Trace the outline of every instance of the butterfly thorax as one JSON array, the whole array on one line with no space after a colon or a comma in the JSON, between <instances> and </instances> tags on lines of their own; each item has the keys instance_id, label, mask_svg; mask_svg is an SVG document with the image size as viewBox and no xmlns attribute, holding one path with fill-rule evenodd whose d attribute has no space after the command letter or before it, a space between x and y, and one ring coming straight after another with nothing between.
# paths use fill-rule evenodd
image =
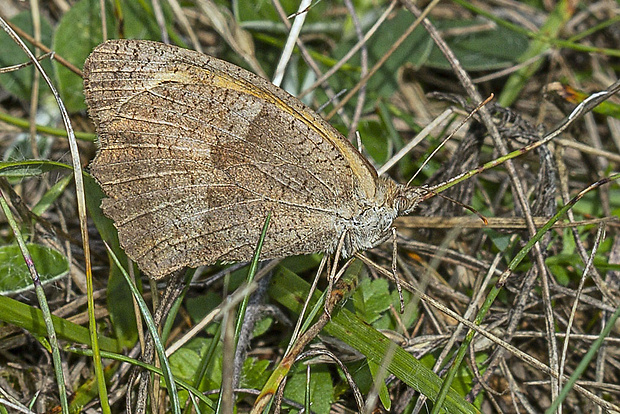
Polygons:
<instances>
[{"instance_id":1,"label":"butterfly thorax","mask_svg":"<svg viewBox=\"0 0 620 414\"><path fill-rule=\"evenodd\" d=\"M396 217L410 213L420 201L423 191L418 188L404 186L396 183L390 178L378 177L375 196L370 200L362 200L359 214L349 218L343 218L336 223L340 234L345 234L341 255L345 258L349 257L357 252L372 248L382 243L390 238L392 234L391 228ZM330 246L329 253L335 253L340 237Z\"/></svg>"}]
</instances>

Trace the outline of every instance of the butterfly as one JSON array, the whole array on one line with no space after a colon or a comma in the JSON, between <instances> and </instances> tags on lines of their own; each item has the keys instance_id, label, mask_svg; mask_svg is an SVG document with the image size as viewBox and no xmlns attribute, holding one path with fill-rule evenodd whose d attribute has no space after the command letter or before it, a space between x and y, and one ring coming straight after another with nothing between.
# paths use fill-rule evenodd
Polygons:
<instances>
[{"instance_id":1,"label":"butterfly","mask_svg":"<svg viewBox=\"0 0 620 414\"><path fill-rule=\"evenodd\" d=\"M84 64L84 91L89 114L96 125L100 148L89 169L107 196L102 202L102 211L115 222L121 246L149 277L159 279L181 268L251 259L267 214L272 215L260 256L261 260L323 252L333 254L340 246L342 258L375 246L390 238L394 218L411 213L427 190L395 183L391 178L377 176L377 171L349 141L310 108L270 82L235 65L197 52L156 42L140 40L112 40L97 46Z\"/></svg>"}]
</instances>

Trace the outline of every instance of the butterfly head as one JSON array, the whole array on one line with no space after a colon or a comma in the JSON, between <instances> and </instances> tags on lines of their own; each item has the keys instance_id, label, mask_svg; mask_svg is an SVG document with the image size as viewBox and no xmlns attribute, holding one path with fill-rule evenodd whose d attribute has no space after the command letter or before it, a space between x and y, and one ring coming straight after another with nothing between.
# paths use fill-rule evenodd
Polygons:
<instances>
[{"instance_id":1,"label":"butterfly head","mask_svg":"<svg viewBox=\"0 0 620 414\"><path fill-rule=\"evenodd\" d=\"M428 190L424 187L414 187L397 184L394 194L394 205L398 216L406 215L412 212L420 202L424 200L428 194Z\"/></svg>"}]
</instances>

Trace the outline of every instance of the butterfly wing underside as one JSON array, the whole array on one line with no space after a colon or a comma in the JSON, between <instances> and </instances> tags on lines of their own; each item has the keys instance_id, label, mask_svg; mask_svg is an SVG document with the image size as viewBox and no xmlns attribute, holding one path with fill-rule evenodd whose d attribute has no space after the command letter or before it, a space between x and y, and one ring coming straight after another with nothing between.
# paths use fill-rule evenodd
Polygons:
<instances>
[{"instance_id":1,"label":"butterfly wing underside","mask_svg":"<svg viewBox=\"0 0 620 414\"><path fill-rule=\"evenodd\" d=\"M85 63L84 71L86 100L100 139L100 149L91 166L91 171L108 197L102 204L103 212L114 220L123 249L150 276L159 278L185 266L194 267L219 261L245 261L251 258L266 216L271 211L272 218L261 255L263 259L333 250L340 234L339 220L354 217L376 192L377 173L340 134L305 105L265 80L233 65L199 53L153 42L124 40L107 42L97 47Z\"/></svg>"}]
</instances>

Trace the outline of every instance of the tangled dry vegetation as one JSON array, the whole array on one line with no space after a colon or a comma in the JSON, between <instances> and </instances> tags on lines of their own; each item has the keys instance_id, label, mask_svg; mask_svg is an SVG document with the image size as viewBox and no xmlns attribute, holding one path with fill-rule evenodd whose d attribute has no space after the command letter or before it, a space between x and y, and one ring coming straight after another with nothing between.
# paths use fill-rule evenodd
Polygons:
<instances>
[{"instance_id":1,"label":"tangled dry vegetation","mask_svg":"<svg viewBox=\"0 0 620 414\"><path fill-rule=\"evenodd\" d=\"M397 255L392 258L392 243L383 243L350 266L344 282L333 289L331 318L319 317L284 357L295 323L320 259L314 256L289 258L258 272L271 278L250 302L235 354L234 311L219 308L244 294L231 294L245 279L248 267L223 265L198 269L180 305L160 316L167 324L158 332L166 345L179 344L168 363L174 377L196 387L189 394L180 383L174 394L191 409L211 412L221 389L223 410L249 411L259 392L275 392L279 382L266 382L277 366L289 376L281 399L274 404L288 412L303 409L307 388L312 412L356 412L364 402L379 412L424 412L434 409L442 383L452 388L441 404L449 412L530 412L620 412L620 240L617 221L620 210L620 110L617 96L620 47L619 4L612 0L588 2L431 2L428 22L411 31L419 11L411 2L319 2L310 8L282 84L297 96L323 73L334 67L358 43L365 45L331 77L304 98L342 132L355 142L358 130L366 158L401 184L407 182L446 136L454 134L419 173L412 185L436 186L491 161L499 162L421 204L412 215L397 219ZM21 29L17 34L37 56L69 113L65 119L44 80L27 65L0 74L0 188L3 198L0 258L0 412L57 412L66 400L71 410L124 412L127 395L141 395L131 388L134 360L121 361L119 356L141 357L142 324L137 325L131 291L105 248L104 239L126 265L112 225L98 210L102 194L90 176L77 191L70 168L77 153L85 170L96 153L94 128L85 111L80 71L87 55L102 39L99 2L55 0L46 2L6 0L0 4L0 18ZM290 30L272 2L238 1L235 8L205 0L152 2L106 2L107 36L161 40L163 31L171 42L226 59L261 75L274 73ZM58 344L51 339L38 308L42 307L16 241L25 240L44 283L42 292L53 316ZM150 392L149 409L175 412L170 384L163 380ZM0 66L6 68L29 60L8 35L0 37ZM96 359L89 352L89 299L103 355ZM164 287L142 278L142 294L152 308ZM405 289L403 314L395 284L387 281L394 265ZM418 144L393 163L393 156L435 120ZM188 339L179 340L213 309L216 316ZM108 391L96 387L97 360L104 365ZM77 147L72 149L62 120L70 122L77 134ZM89 209L87 222L80 221L80 191ZM500 164L510 151L521 151L518 157ZM298 4L286 2L285 13L293 13ZM477 105L493 93L494 98L480 109ZM376 34L361 41L380 22ZM300 357L292 368L282 363ZM87 283L91 265L94 285Z\"/></svg>"}]
</instances>

